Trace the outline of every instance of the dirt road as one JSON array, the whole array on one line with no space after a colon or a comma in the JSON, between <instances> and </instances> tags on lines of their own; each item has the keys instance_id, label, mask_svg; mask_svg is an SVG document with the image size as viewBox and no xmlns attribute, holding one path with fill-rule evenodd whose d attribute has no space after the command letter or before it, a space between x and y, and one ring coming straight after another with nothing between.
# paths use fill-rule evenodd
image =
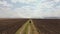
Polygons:
<instances>
[{"instance_id":1,"label":"dirt road","mask_svg":"<svg viewBox=\"0 0 60 34\"><path fill-rule=\"evenodd\" d=\"M28 20L21 28L17 30L16 34L39 34L39 32L37 32L37 30L35 26L34 25L32 20ZM31 21L31 23L28 22Z\"/></svg>"}]
</instances>

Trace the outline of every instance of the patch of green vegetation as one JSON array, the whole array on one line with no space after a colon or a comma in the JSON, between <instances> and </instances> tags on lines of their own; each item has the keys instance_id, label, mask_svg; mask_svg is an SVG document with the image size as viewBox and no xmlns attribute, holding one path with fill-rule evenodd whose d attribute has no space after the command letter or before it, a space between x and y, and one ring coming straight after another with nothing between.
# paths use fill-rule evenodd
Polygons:
<instances>
[{"instance_id":1,"label":"patch of green vegetation","mask_svg":"<svg viewBox=\"0 0 60 34\"><path fill-rule=\"evenodd\" d=\"M29 23L28 23L25 28L24 30L24 34L28 34L27 31L28 33L28 29Z\"/></svg>"},{"instance_id":2,"label":"patch of green vegetation","mask_svg":"<svg viewBox=\"0 0 60 34\"><path fill-rule=\"evenodd\" d=\"M27 34L28 30L29 22L28 20L23 26L25 27L23 31L23 34ZM19 28L16 32L15 34L20 34L21 28Z\"/></svg>"}]
</instances>

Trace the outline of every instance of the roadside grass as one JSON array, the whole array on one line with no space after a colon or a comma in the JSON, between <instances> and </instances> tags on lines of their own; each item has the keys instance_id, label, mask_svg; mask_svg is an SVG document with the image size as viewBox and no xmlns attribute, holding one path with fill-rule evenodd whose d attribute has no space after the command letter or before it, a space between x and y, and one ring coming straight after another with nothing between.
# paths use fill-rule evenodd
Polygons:
<instances>
[{"instance_id":1,"label":"roadside grass","mask_svg":"<svg viewBox=\"0 0 60 34\"><path fill-rule=\"evenodd\" d=\"M28 34L27 31L28 33L28 29L29 23L28 23L25 28L24 30L24 34Z\"/></svg>"},{"instance_id":2,"label":"roadside grass","mask_svg":"<svg viewBox=\"0 0 60 34\"><path fill-rule=\"evenodd\" d=\"M25 31L26 33L27 30L27 28L29 20L24 24L23 25L23 26L17 30L15 34L20 34L21 30L24 28L23 32ZM24 34L25 34L25 33L24 33Z\"/></svg>"}]
</instances>

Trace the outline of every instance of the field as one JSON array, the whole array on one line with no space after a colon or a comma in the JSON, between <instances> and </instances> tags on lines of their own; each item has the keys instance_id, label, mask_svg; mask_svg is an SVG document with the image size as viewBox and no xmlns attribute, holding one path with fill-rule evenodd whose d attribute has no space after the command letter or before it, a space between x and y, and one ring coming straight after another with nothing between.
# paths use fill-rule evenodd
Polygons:
<instances>
[{"instance_id":1,"label":"field","mask_svg":"<svg viewBox=\"0 0 60 34\"><path fill-rule=\"evenodd\" d=\"M0 34L14 34L20 31L19 29L23 29L24 28L24 30L21 31L28 31L31 34L29 29L31 29L33 33L33 30L38 31L39 32L39 34L60 34L60 19L32 19L33 22L32 23L29 23L27 22L28 21L28 19L0 19ZM22 27L23 25L26 24L26 22L28 23L28 26L26 26L26 27L25 26L24 27ZM33 27L33 25L35 26ZM35 29L35 28L37 28ZM32 24L33 23L33 24ZM25 27L25 28L24 27ZM37 29L37 30L36 30ZM27 33L27 32L26 33Z\"/></svg>"},{"instance_id":2,"label":"field","mask_svg":"<svg viewBox=\"0 0 60 34\"><path fill-rule=\"evenodd\" d=\"M41 34L60 34L60 20L58 19L33 19L33 21L36 27L40 33Z\"/></svg>"},{"instance_id":3,"label":"field","mask_svg":"<svg viewBox=\"0 0 60 34\"><path fill-rule=\"evenodd\" d=\"M28 20L26 19L3 19L1 20L0 21L0 34L15 34L16 31Z\"/></svg>"}]
</instances>

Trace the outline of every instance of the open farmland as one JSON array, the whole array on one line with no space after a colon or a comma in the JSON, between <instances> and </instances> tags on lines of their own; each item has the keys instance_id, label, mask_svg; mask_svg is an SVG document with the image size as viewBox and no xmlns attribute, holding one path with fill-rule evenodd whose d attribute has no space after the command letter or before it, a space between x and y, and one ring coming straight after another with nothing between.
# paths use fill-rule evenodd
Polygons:
<instances>
[{"instance_id":1,"label":"open farmland","mask_svg":"<svg viewBox=\"0 0 60 34\"><path fill-rule=\"evenodd\" d=\"M41 34L60 34L60 19L33 19L33 21L36 27L40 33Z\"/></svg>"},{"instance_id":2,"label":"open farmland","mask_svg":"<svg viewBox=\"0 0 60 34\"><path fill-rule=\"evenodd\" d=\"M25 30L22 31L29 31L25 33L28 33L29 32L29 34L30 34L31 31L33 32L33 31L36 32L37 31L39 32L39 34L60 34L60 19L31 19L32 20L32 23L29 23L27 22L28 21L28 19L0 19L0 34L15 34L21 28L21 31L25 27L21 28L26 22L28 23L28 26L26 26ZM34 23L34 26L35 26L34 28L32 27ZM35 27L38 29L35 29ZM30 28L31 30L29 30ZM32 23L33 23L33 24ZM34 30L35 30L35 31ZM23 33L23 32L22 33ZM36 34L36 33L35 34Z\"/></svg>"},{"instance_id":3,"label":"open farmland","mask_svg":"<svg viewBox=\"0 0 60 34\"><path fill-rule=\"evenodd\" d=\"M1 20L0 21L0 34L15 34L16 31L28 20L26 19L3 19Z\"/></svg>"}]
</instances>

